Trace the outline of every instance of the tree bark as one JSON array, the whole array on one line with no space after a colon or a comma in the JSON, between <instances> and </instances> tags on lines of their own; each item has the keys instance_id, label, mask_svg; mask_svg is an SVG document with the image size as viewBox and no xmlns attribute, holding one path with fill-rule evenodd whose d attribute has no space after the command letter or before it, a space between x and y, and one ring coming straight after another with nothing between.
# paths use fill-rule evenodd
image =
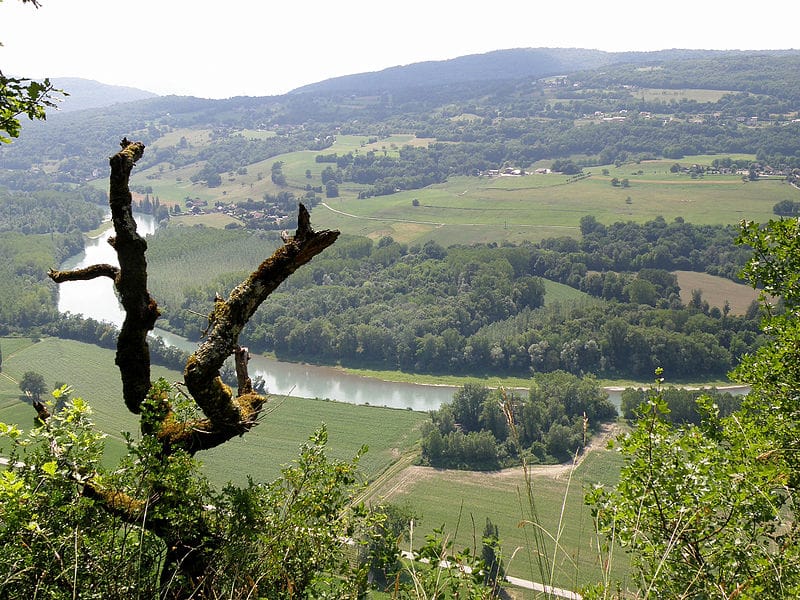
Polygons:
<instances>
[{"instance_id":1,"label":"tree bark","mask_svg":"<svg viewBox=\"0 0 800 600\"><path fill-rule=\"evenodd\" d=\"M166 447L180 446L191 453L216 446L247 431L254 425L266 398L254 393L247 372L247 351L239 346L239 333L260 305L278 286L301 266L335 242L339 231L313 231L307 209L300 203L297 229L294 236L284 236L284 243L247 278L234 289L226 300L218 299L209 318L208 337L188 360L184 373L187 389L206 417L192 422L178 422L167 405L159 429L153 431ZM123 139L121 151L110 159L111 172L109 198L115 235L109 241L116 251L120 266L96 265L73 271L50 271L50 277L57 282L87 279L103 276L112 277L125 311L125 317L117 343L116 363L120 369L125 404L131 412L139 414L151 386L148 338L160 313L147 287L146 240L138 234L132 211L132 196L129 189L129 175L144 151L144 144ZM221 379L219 371L226 359L236 353L238 388L236 395Z\"/></svg>"},{"instance_id":2,"label":"tree bark","mask_svg":"<svg viewBox=\"0 0 800 600\"><path fill-rule=\"evenodd\" d=\"M309 214L304 205L299 205L298 228L293 238L289 238L244 281L231 292L227 300L218 300L210 317L208 337L188 360L184 373L184 380L191 395L218 432L231 437L240 435L252 427L265 400L262 396L253 393L249 385L243 388L246 392L235 398L229 387L222 382L219 371L225 360L237 349L239 333L263 301L286 279L300 267L332 244L340 232L324 230L316 233L311 227ZM237 372L240 383L246 376L246 364L237 364Z\"/></svg>"}]
</instances>

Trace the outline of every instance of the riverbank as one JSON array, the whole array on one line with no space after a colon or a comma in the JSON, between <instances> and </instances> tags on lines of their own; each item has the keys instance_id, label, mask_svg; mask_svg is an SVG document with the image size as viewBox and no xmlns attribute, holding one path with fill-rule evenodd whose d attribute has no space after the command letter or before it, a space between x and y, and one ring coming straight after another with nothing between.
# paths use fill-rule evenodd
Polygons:
<instances>
[{"instance_id":1,"label":"riverbank","mask_svg":"<svg viewBox=\"0 0 800 600\"><path fill-rule=\"evenodd\" d=\"M460 388L468 384L476 384L495 389L500 387L513 390L528 390L531 384L531 378L488 376L435 375L353 368L345 367L331 367L349 375L380 380L389 383L400 383ZM721 391L730 391L734 393L742 393L749 390L749 386L735 383L728 380L714 380L701 382L691 381L666 381L663 387L676 387L693 390L714 388ZM598 379L598 383L606 392L621 392L629 388L651 388L655 386L655 381L646 381Z\"/></svg>"}]
</instances>

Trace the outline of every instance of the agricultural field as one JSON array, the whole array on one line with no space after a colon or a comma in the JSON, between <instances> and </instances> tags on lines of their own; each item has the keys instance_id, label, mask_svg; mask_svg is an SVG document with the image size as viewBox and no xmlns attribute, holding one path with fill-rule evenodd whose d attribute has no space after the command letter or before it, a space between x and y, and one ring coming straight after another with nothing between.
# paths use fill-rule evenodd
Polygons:
<instances>
[{"instance_id":1,"label":"agricultural field","mask_svg":"<svg viewBox=\"0 0 800 600\"><path fill-rule=\"evenodd\" d=\"M540 240L547 237L578 236L581 216L592 215L605 224L621 221L645 222L659 215L670 221L680 217L693 224L735 223L744 218L763 221L773 217L772 207L782 199L800 194L797 190L777 179L744 183L739 175L721 175L692 179L685 175L669 173L669 168L675 161L653 161L619 167L609 167L607 176L601 169L591 169L591 176L579 179L557 174L538 174L521 177L455 177L441 185L364 200L352 200L344 196L326 202L314 210L312 218L320 227L335 228L372 237L389 234L401 241L435 239L444 245L475 242ZM628 187L612 186L613 177L628 180ZM412 205L415 198L420 206Z\"/></svg>"},{"instance_id":2,"label":"agricultural field","mask_svg":"<svg viewBox=\"0 0 800 600\"><path fill-rule=\"evenodd\" d=\"M617 453L602 448L603 440L617 429L616 425L587 452L573 471L571 465L529 466L527 481L522 467L496 472L475 472L442 470L423 467L409 467L373 491L372 499L411 505L420 518L414 525L412 544L417 546L436 528L442 527L455 549L472 548L480 537L487 517L497 526L503 550L503 559L509 575L571 589L601 580L601 565L606 557L598 555L594 526L590 512L583 499L587 490L596 484L612 485L618 477L621 460ZM553 569L553 574L541 572L537 563L534 537L538 528L548 540L545 553L546 559ZM624 579L628 566L624 554L617 548L611 564L613 577ZM559 550L555 549L554 540L558 540Z\"/></svg>"},{"instance_id":3,"label":"agricultural field","mask_svg":"<svg viewBox=\"0 0 800 600\"><path fill-rule=\"evenodd\" d=\"M532 525L517 527L522 521L531 518L526 481L521 468L489 473L447 471L411 466L418 448L419 427L428 417L426 413L289 397L272 398L258 427L246 435L200 456L204 471L214 484L244 484L249 476L258 481L270 481L279 475L280 467L293 461L300 445L324 422L329 434L329 455L345 460L354 456L363 444L370 448L360 461L365 480L376 480L363 497L369 501L410 502L422 520L415 526L415 544L421 544L425 534L442 525L458 547L471 546L488 516L499 527L510 575L541 581L543 577L532 567ZM107 434L107 463L112 464L124 452L121 431L137 432L138 422L121 403L121 389L112 351L77 342L47 338L37 341L20 338L2 338L3 371L0 377L0 421L17 423L24 429L32 424L33 412L30 406L19 400L17 381L26 370L46 373L48 386L67 381L74 387L74 395L89 400L97 427ZM572 472L569 465L530 466L531 495L542 528L555 535L561 529L559 553L549 548L550 557L555 557L554 585L575 588L599 577L599 558L590 545L594 527L582 497L586 488L596 483L613 483L619 470L619 456L601 448L616 427L599 438ZM176 372L156 367L153 374L174 381L180 377ZM617 565L618 573L625 573L623 560Z\"/></svg>"},{"instance_id":4,"label":"agricultural field","mask_svg":"<svg viewBox=\"0 0 800 600\"><path fill-rule=\"evenodd\" d=\"M736 93L732 91L701 89L674 89L652 88L639 88L632 93L637 99L649 102L659 101L667 103L673 101L694 101L700 103L713 103L718 101L726 95Z\"/></svg>"},{"instance_id":5,"label":"agricultural field","mask_svg":"<svg viewBox=\"0 0 800 600\"><path fill-rule=\"evenodd\" d=\"M375 239L388 235L403 243L421 243L434 238L441 244L538 241L546 237L579 236L579 218L592 214L603 224L624 221L644 222L660 215L669 221L680 217L693 224L735 223L744 218L763 221L773 217L772 206L782 200L800 197L800 191L775 178L744 183L740 175L706 175L695 178L669 170L676 162L682 166L696 164L708 166L717 156L689 156L679 160L663 159L586 168L584 178L553 173L490 177L451 177L446 183L367 199L357 199L366 186L345 182L339 185L339 198L324 199L313 211L312 222L318 228L328 228ZM314 161L318 154L379 152L394 155L405 145L424 146L435 140L404 134L396 134L373 142L366 136L340 135L333 146L320 152L308 151L291 152L245 166L244 172L224 174L221 186L212 189L189 180L202 166L199 162L176 170L159 165L135 172L131 183L150 186L163 204L182 203L188 198L235 203L289 190L301 198L308 186L321 187L321 172L331 164ZM280 160L288 184L282 188L270 181L271 166ZM225 226L224 222L206 222L200 217L183 216L180 223ZM730 159L755 159L751 156L731 155ZM611 185L613 179L626 180L626 185ZM189 142L203 143L202 135ZM693 90L698 98L704 97L701 90ZM254 136L260 132L243 132Z\"/></svg>"},{"instance_id":6,"label":"agricultural field","mask_svg":"<svg viewBox=\"0 0 800 600\"><path fill-rule=\"evenodd\" d=\"M702 290L702 299L708 302L710 306L722 309L727 301L731 314L738 315L745 314L751 303L759 298L759 292L748 285L735 283L731 280L703 273L687 271L675 271L681 291L681 299L684 304L691 302L693 290Z\"/></svg>"},{"instance_id":7,"label":"agricultural field","mask_svg":"<svg viewBox=\"0 0 800 600\"><path fill-rule=\"evenodd\" d=\"M264 412L259 426L245 436L200 456L205 472L214 483L223 484L230 480L242 485L250 475L257 481L270 481L279 475L281 466L289 463L296 457L298 448L324 423L328 430L330 455L342 459L351 459L364 444L370 448L360 462L365 478L372 479L400 456L414 448L418 440L418 426L429 417L426 413L290 397L272 398ZM106 451L110 465L124 452L123 431L138 433L138 419L124 407L118 370L114 365L114 352L79 342L49 338L36 342L15 338L2 338L3 370L0 376L0 421L16 423L26 430L31 426L35 412L29 405L19 400L20 392L17 382L24 372L31 370L45 375L48 388L62 381L74 387L73 397L81 397L89 402L97 427L108 435ZM160 367L153 367L153 377L164 377L171 381L183 380L179 373Z\"/></svg>"}]
</instances>

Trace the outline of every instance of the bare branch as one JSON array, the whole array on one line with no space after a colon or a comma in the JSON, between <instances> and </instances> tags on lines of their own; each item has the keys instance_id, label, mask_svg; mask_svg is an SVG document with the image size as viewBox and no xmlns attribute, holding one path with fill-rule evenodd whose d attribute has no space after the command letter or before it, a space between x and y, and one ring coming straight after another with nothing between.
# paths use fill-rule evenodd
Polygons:
<instances>
[{"instance_id":1,"label":"bare branch","mask_svg":"<svg viewBox=\"0 0 800 600\"><path fill-rule=\"evenodd\" d=\"M132 198L128 182L133 166L144 153L144 145L139 142L133 142L123 139L121 143L122 150L110 159L111 169L109 199L116 236L109 241L116 250L120 266L115 282L126 315L117 342L116 363L120 370L123 387L123 395L126 405L131 412L138 413L151 385L150 374L150 358L147 335L154 328L155 322L160 314L155 301L149 294L147 286L147 265L145 255L147 244L144 238L139 235L132 211Z\"/></svg>"},{"instance_id":2,"label":"bare branch","mask_svg":"<svg viewBox=\"0 0 800 600\"><path fill-rule=\"evenodd\" d=\"M158 436L166 454L177 445L191 453L216 446L247 431L255 425L266 398L254 393L247 369L249 352L238 345L238 335L263 301L290 275L336 241L339 231L314 231L306 208L300 203L297 229L294 236L284 236L284 243L245 280L233 290L227 300L218 299L209 318L208 338L187 361L184 377L188 391L207 418L186 422L176 419L167 400L156 422L142 423L142 432ZM117 254L120 266L96 265L79 270L63 272L51 270L50 275L56 282L86 279L101 276L113 277L126 316L117 341L116 363L120 370L124 400L129 410L138 414L151 388L149 347L147 337L160 313L147 288L146 240L138 234L132 210L132 197L129 187L130 172L144 153L144 144L123 139L120 151L110 159L111 169L109 199L115 236L109 239ZM236 396L221 380L219 371L226 359L235 353L238 388Z\"/></svg>"},{"instance_id":3,"label":"bare branch","mask_svg":"<svg viewBox=\"0 0 800 600\"><path fill-rule=\"evenodd\" d=\"M238 345L234 353L238 387L238 397L253 392L251 378L249 377L247 365L250 359L249 349Z\"/></svg>"},{"instance_id":4,"label":"bare branch","mask_svg":"<svg viewBox=\"0 0 800 600\"><path fill-rule=\"evenodd\" d=\"M97 264L88 267L66 271L62 271L51 269L48 271L48 275L55 283L59 283L71 281L88 280L94 279L100 277L108 277L115 280L119 272L118 268L109 264Z\"/></svg>"}]
</instances>

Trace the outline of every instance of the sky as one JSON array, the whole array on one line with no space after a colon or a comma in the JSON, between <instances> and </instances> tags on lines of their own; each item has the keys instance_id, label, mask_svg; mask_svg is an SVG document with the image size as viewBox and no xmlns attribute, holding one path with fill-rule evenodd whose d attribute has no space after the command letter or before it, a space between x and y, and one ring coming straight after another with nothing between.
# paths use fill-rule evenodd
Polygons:
<instances>
[{"instance_id":1,"label":"sky","mask_svg":"<svg viewBox=\"0 0 800 600\"><path fill-rule=\"evenodd\" d=\"M135 0L42 0L39 10L18 0L0 0L0 69L8 77L80 77L108 84L134 87L162 95L175 94L209 98L280 95L298 87L337 76L374 71L417 62L446 59L503 49L544 47L597 49L607 51L645 51L674 48L751 50L800 48L796 0L777 0L761 5L675 0L660 3L624 0L603 3L583 1L507 0L500 2L469 2L465 0L299 0L276 2L269 0Z\"/></svg>"}]
</instances>

